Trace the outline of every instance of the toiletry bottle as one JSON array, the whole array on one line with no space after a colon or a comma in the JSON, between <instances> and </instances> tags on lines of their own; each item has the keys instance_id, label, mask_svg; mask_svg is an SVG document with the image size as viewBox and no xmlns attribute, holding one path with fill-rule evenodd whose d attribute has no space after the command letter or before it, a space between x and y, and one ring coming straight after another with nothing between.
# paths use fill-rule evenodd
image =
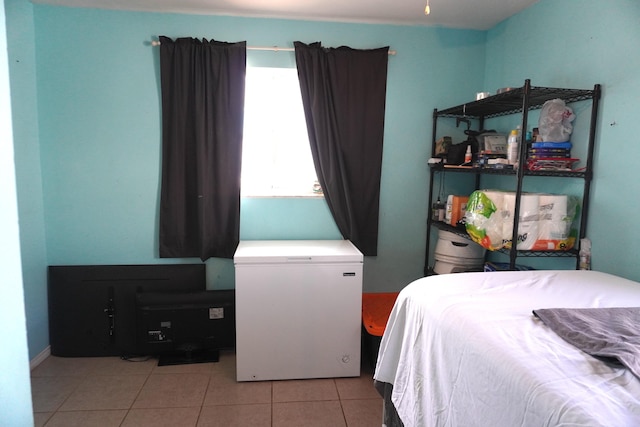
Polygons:
<instances>
[{"instance_id":1,"label":"toiletry bottle","mask_svg":"<svg viewBox=\"0 0 640 427\"><path fill-rule=\"evenodd\" d=\"M464 161L465 164L470 164L472 160L471 146L469 145L468 144L466 151Z\"/></svg>"},{"instance_id":2,"label":"toiletry bottle","mask_svg":"<svg viewBox=\"0 0 640 427\"><path fill-rule=\"evenodd\" d=\"M445 220L446 224L451 222L453 207L453 195L448 195L447 198L445 210Z\"/></svg>"},{"instance_id":3,"label":"toiletry bottle","mask_svg":"<svg viewBox=\"0 0 640 427\"><path fill-rule=\"evenodd\" d=\"M437 200L433 205L432 220L435 221L444 221L445 213L445 204L440 200L439 196Z\"/></svg>"},{"instance_id":4,"label":"toiletry bottle","mask_svg":"<svg viewBox=\"0 0 640 427\"><path fill-rule=\"evenodd\" d=\"M513 129L510 134L508 138L507 145L507 160L510 165L516 165L518 161L519 146L518 135L518 129Z\"/></svg>"}]
</instances>

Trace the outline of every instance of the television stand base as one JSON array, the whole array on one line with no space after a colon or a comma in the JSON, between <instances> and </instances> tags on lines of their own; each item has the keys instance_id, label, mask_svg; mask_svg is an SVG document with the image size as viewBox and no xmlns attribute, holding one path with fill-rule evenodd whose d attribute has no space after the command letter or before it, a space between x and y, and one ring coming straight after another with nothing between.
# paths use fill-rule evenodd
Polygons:
<instances>
[{"instance_id":1,"label":"television stand base","mask_svg":"<svg viewBox=\"0 0 640 427\"><path fill-rule=\"evenodd\" d=\"M158 362L158 366L163 366L187 364L204 363L219 362L219 350L199 350L189 352L170 354L160 355Z\"/></svg>"}]
</instances>

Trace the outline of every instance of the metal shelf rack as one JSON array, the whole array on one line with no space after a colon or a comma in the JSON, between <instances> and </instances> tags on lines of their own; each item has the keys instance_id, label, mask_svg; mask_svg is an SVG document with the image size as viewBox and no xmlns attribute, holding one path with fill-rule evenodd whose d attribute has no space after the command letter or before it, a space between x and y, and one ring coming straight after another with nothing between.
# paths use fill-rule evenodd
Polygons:
<instances>
[{"instance_id":1,"label":"metal shelf rack","mask_svg":"<svg viewBox=\"0 0 640 427\"><path fill-rule=\"evenodd\" d=\"M478 120L479 129L484 129L484 120L492 118L517 114L522 114L521 129L527 130L528 111L542 108L546 101L559 98L567 104L591 100L592 104L588 140L586 166L579 171L557 171L551 170L531 171L523 167L516 169L465 168L451 168L441 164L430 164L429 207L433 203L434 189L434 177L436 173L456 173L471 174L475 176L475 189L480 188L481 175L510 175L516 177L516 200L514 212L513 242L517 241L518 221L520 210L520 196L523 191L523 182L525 177L536 176L584 179L582 198L579 238L584 238L586 234L590 189L593 173L593 159L598 108L601 92L600 84L595 84L592 90L542 87L532 86L528 78L522 87L514 88L505 92L479 100L440 110L433 109L432 158L435 156L435 142L437 138L437 123L439 119L448 118ZM512 248L499 250L509 256L509 266L513 271L518 257L575 257L577 269L579 265L578 250L574 248L564 251L524 251L516 249L516 244ZM428 276L432 271L430 264L430 227L446 230L467 238L468 236L463 228L458 228L433 220L431 209L428 211L424 274ZM519 165L526 165L526 150L520 149Z\"/></svg>"}]
</instances>

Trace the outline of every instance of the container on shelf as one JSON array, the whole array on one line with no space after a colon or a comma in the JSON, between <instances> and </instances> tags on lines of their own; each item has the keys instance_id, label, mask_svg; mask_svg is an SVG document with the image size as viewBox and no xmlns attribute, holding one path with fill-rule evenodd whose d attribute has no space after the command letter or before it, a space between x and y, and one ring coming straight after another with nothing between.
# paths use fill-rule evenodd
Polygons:
<instances>
[{"instance_id":1,"label":"container on shelf","mask_svg":"<svg viewBox=\"0 0 640 427\"><path fill-rule=\"evenodd\" d=\"M519 149L519 134L517 129L513 129L508 137L507 146L507 155L508 163L512 165L516 165L518 161Z\"/></svg>"},{"instance_id":2,"label":"container on shelf","mask_svg":"<svg viewBox=\"0 0 640 427\"><path fill-rule=\"evenodd\" d=\"M482 271L484 263L485 249L471 240L465 238L444 230L439 230L438 234L439 238L435 250L435 258L434 273L441 274L454 273L468 271Z\"/></svg>"}]
</instances>

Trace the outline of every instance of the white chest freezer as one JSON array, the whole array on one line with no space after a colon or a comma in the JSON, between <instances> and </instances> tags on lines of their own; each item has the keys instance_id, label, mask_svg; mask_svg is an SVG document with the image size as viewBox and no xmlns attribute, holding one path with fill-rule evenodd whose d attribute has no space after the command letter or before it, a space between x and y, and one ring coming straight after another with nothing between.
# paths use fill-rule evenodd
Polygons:
<instances>
[{"instance_id":1,"label":"white chest freezer","mask_svg":"<svg viewBox=\"0 0 640 427\"><path fill-rule=\"evenodd\" d=\"M349 240L330 240L308 241L241 241L234 255L236 282L236 339L237 381L343 377L360 376L361 314L363 256Z\"/></svg>"}]
</instances>

